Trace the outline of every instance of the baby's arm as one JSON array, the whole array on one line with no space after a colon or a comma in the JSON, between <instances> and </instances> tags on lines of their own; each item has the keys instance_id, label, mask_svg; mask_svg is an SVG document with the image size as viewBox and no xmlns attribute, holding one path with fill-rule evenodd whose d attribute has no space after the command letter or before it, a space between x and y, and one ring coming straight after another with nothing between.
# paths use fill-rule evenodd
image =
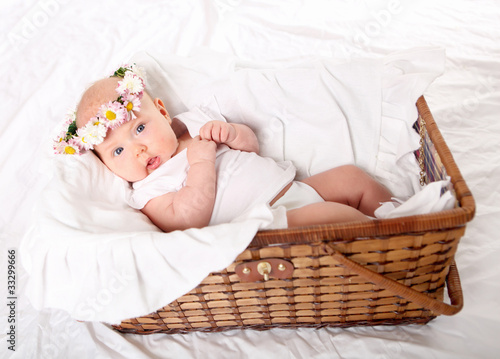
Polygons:
<instances>
[{"instance_id":1,"label":"baby's arm","mask_svg":"<svg viewBox=\"0 0 500 359\"><path fill-rule=\"evenodd\" d=\"M228 123L221 121L210 121L203 126L200 130L200 138L214 141L219 144L225 144L233 149L249 152L259 153L259 146L257 138L253 130L247 126L242 124Z\"/></svg>"},{"instance_id":2,"label":"baby's arm","mask_svg":"<svg viewBox=\"0 0 500 359\"><path fill-rule=\"evenodd\" d=\"M151 199L141 211L148 216L156 226L166 232L191 228L200 228L208 225L211 217L215 200L216 188L216 179L215 162L216 144L212 141L202 140L197 136L187 149L187 156L190 167L187 174L186 185L177 192L167 194Z\"/></svg>"}]
</instances>

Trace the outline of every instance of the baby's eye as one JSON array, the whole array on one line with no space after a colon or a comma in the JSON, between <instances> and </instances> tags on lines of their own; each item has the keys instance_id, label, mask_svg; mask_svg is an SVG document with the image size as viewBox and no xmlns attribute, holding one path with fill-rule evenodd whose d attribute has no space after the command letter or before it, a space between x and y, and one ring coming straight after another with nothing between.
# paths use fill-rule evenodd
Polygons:
<instances>
[{"instance_id":1,"label":"baby's eye","mask_svg":"<svg viewBox=\"0 0 500 359\"><path fill-rule=\"evenodd\" d=\"M140 133L145 129L145 125L142 124L138 126L136 130L137 135L138 134Z\"/></svg>"},{"instance_id":2,"label":"baby's eye","mask_svg":"<svg viewBox=\"0 0 500 359\"><path fill-rule=\"evenodd\" d=\"M113 156L118 156L123 152L123 148L121 147L118 148L113 151Z\"/></svg>"}]
</instances>

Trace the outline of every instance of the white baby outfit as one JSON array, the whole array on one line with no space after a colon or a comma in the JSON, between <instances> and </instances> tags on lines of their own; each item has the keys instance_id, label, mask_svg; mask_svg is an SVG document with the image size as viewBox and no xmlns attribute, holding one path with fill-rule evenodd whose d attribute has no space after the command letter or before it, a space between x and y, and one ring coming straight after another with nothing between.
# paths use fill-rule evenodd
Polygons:
<instances>
[{"instance_id":1,"label":"white baby outfit","mask_svg":"<svg viewBox=\"0 0 500 359\"><path fill-rule=\"evenodd\" d=\"M262 157L252 152L247 152L231 149L225 145L218 145L216 156L217 192L213 212L209 225L214 225L230 222L254 206L263 203L267 204L288 184L293 181L296 171L291 161L277 162L270 158ZM149 200L167 193L179 191L185 184L189 167L187 159L187 150L185 149L163 164L143 180L134 183L127 199L130 206L137 209L142 209ZM274 222L268 228L287 228L286 210L310 203L322 201L321 197L311 188L305 191L311 197L303 202L304 189L297 193L298 187L295 183L287 193L277 201L273 207ZM207 121L216 120L227 122L223 116L207 108L199 107L175 117L185 124L191 136L199 135L199 130Z\"/></svg>"}]
</instances>

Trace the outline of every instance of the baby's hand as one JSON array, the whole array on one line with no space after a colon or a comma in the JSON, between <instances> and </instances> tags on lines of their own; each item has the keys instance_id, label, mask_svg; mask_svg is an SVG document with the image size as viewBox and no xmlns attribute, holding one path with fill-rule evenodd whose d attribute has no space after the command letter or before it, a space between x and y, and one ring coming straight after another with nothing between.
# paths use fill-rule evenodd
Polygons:
<instances>
[{"instance_id":1,"label":"baby's hand","mask_svg":"<svg viewBox=\"0 0 500 359\"><path fill-rule=\"evenodd\" d=\"M215 142L208 140L202 139L197 135L189 145L187 149L187 158L190 165L200 162L208 161L209 162L215 163L216 151L217 146Z\"/></svg>"},{"instance_id":2,"label":"baby's hand","mask_svg":"<svg viewBox=\"0 0 500 359\"><path fill-rule=\"evenodd\" d=\"M221 121L211 121L203 125L199 132L201 139L214 141L219 144L226 144L232 142L236 138L237 134L236 130L231 124Z\"/></svg>"}]
</instances>

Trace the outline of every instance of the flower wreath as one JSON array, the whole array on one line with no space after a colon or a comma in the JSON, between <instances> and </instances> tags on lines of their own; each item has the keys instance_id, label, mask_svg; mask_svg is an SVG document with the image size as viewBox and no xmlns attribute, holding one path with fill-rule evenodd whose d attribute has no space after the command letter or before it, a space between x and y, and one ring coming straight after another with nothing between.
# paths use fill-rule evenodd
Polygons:
<instances>
[{"instance_id":1,"label":"flower wreath","mask_svg":"<svg viewBox=\"0 0 500 359\"><path fill-rule=\"evenodd\" d=\"M68 113L64 122L60 133L54 141L54 149L56 154L81 154L99 144L103 142L108 130L116 128L124 123L136 118L135 111L139 113L141 104L140 101L144 93L146 75L143 69L134 64L132 65L125 65L117 69L111 77L119 77L124 80L119 81L116 90L118 94L118 98L105 104L101 105L96 116L91 118L89 122L81 128L77 128L76 121L76 108Z\"/></svg>"}]
</instances>

